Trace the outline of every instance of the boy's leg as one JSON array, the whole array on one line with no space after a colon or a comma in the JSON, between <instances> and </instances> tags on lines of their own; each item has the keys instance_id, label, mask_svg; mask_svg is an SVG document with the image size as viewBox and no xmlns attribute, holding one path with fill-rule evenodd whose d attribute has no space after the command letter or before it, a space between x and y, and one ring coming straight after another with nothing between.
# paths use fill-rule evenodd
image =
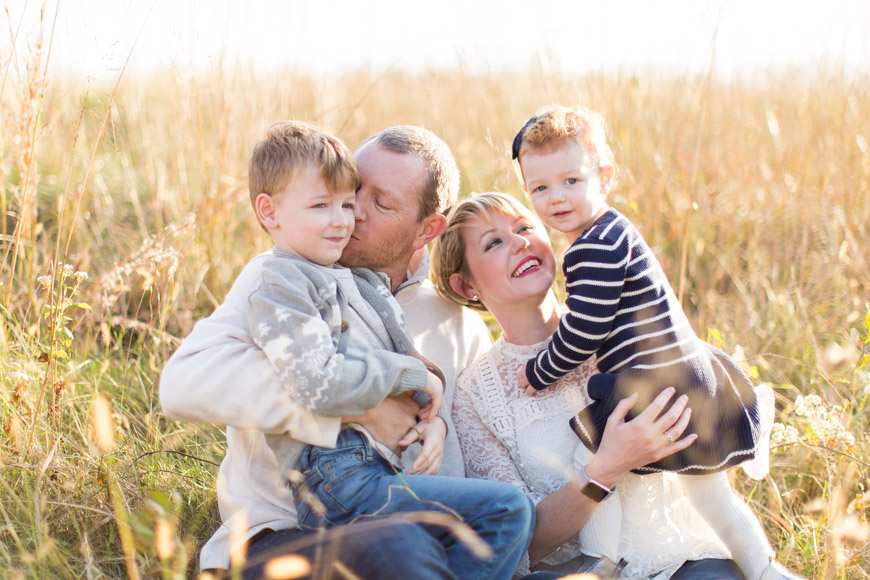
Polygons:
<instances>
[{"instance_id":1,"label":"boy's leg","mask_svg":"<svg viewBox=\"0 0 870 580\"><path fill-rule=\"evenodd\" d=\"M760 523L747 505L732 489L724 471L707 475L680 475L680 480L693 506L704 518L730 551L735 562L739 565L747 580L758 580L765 569L769 566L774 554Z\"/></svg>"},{"instance_id":2,"label":"boy's leg","mask_svg":"<svg viewBox=\"0 0 870 580\"><path fill-rule=\"evenodd\" d=\"M597 506L588 520L579 533L579 543L583 553L597 557L605 556L615 563L619 561L618 554L618 546L621 529L622 517L621 503L617 493L613 493ZM575 465L587 465L594 453L580 443L575 451L574 458Z\"/></svg>"},{"instance_id":3,"label":"boy's leg","mask_svg":"<svg viewBox=\"0 0 870 580\"><path fill-rule=\"evenodd\" d=\"M247 562L242 574L243 580L257 580L265 578L264 565L274 558L292 554L301 555L312 563L311 574L302 578L346 579L347 575L334 563L339 562L362 580L406 580L411 577L426 580L456 580L456 575L448 569L446 552L439 542L420 526L398 518L388 518L379 521L331 528L320 538L317 531L293 529L264 533L247 548Z\"/></svg>"},{"instance_id":4,"label":"boy's leg","mask_svg":"<svg viewBox=\"0 0 870 580\"><path fill-rule=\"evenodd\" d=\"M449 527L442 524L424 523L419 524L441 543L446 552L450 570L466 579L509 578L527 550L534 526L534 506L518 487L496 482L448 477L397 474L390 464L374 451L363 436L353 431L343 431L335 450L317 450L304 477L326 508L326 525L361 522L401 513L431 511L452 515L467 525L493 550L493 557L481 560L475 557L472 551Z\"/></svg>"},{"instance_id":5,"label":"boy's leg","mask_svg":"<svg viewBox=\"0 0 870 580\"><path fill-rule=\"evenodd\" d=\"M450 528L437 524L422 524L445 548L450 570L464 579L509 579L526 553L534 530L535 514L533 503L518 487L508 484L478 479L398 474L390 482L390 502L380 513L431 511L446 513L458 518L492 549L492 555L487 559L478 559L466 543Z\"/></svg>"}]
</instances>

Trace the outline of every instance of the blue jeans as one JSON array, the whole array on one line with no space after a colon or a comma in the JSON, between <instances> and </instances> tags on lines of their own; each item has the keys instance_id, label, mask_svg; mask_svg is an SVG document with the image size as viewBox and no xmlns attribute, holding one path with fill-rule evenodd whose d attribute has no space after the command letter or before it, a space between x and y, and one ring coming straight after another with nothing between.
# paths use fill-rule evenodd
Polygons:
<instances>
[{"instance_id":1,"label":"blue jeans","mask_svg":"<svg viewBox=\"0 0 870 580\"><path fill-rule=\"evenodd\" d=\"M323 504L326 510L322 517L315 514L307 503L299 499L303 494L295 493L299 525L305 529L363 522L374 518L409 512L432 511L448 514L464 522L492 549L493 555L487 559L480 559L447 527L442 524L420 522L420 526L438 540L446 553L448 568L462 579L490 579L501 580L510 578L528 547L534 527L534 506L519 488L508 484L483 480L402 474L374 450L362 434L351 429L340 432L336 447L331 449L310 446L303 452L301 463L305 485Z\"/></svg>"},{"instance_id":2,"label":"blue jeans","mask_svg":"<svg viewBox=\"0 0 870 580\"><path fill-rule=\"evenodd\" d=\"M344 580L348 577L339 567L334 566L336 560L362 580L405 580L412 578L423 580L456 580L457 576L448 569L446 556L443 547L421 527L398 518L385 518L378 521L332 528L322 535L318 531L293 529L261 532L252 539L247 550L246 563L242 576L243 580L261 580L266 578L263 568L268 561L281 556L293 554L305 557L312 565L312 572L303 579Z\"/></svg>"}]
</instances>

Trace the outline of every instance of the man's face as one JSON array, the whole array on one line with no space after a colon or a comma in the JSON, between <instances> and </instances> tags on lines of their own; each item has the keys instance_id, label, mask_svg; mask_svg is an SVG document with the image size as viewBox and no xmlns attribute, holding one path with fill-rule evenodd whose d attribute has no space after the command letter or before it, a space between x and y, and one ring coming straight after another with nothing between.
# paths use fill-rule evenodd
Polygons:
<instances>
[{"instance_id":1,"label":"man's face","mask_svg":"<svg viewBox=\"0 0 870 580\"><path fill-rule=\"evenodd\" d=\"M385 150L371 141L358 150L355 155L360 171L361 185L357 193L354 212L356 223L354 231L339 261L347 267L365 267L388 274L395 283L403 281L412 255L415 250L412 245L421 228L421 222L417 220L420 204L419 193L427 170L422 160L410 154L399 154Z\"/></svg>"}]
</instances>

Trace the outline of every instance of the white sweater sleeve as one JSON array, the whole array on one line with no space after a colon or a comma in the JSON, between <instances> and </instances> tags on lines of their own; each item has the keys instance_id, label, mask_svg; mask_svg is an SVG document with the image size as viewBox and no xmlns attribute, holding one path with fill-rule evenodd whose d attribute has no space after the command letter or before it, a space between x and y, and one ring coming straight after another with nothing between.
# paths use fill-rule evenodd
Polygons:
<instances>
[{"instance_id":1,"label":"white sweater sleeve","mask_svg":"<svg viewBox=\"0 0 870 580\"><path fill-rule=\"evenodd\" d=\"M161 375L159 390L161 404L166 415L181 420L212 423L224 427L251 428L267 433L285 433L300 441L317 445L333 446L340 427L340 418L315 416L288 396L268 359L254 343L248 328L246 307L248 296L259 283L261 265L267 254L262 254L251 261L239 276L224 301L211 316L198 322L191 333L168 361Z\"/></svg>"}]
</instances>

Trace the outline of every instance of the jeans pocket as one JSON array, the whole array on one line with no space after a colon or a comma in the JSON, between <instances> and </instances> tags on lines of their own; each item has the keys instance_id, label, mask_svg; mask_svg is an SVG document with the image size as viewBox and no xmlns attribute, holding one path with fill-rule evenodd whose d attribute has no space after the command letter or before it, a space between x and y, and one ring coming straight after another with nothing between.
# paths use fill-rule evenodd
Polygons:
<instances>
[{"instance_id":1,"label":"jeans pocket","mask_svg":"<svg viewBox=\"0 0 870 580\"><path fill-rule=\"evenodd\" d=\"M305 481L311 491L323 504L326 510L325 518L329 524L339 524L348 522L362 512L362 506L366 497L365 488L377 471L368 464L364 453L360 450L327 450L319 455L312 463L311 474L305 473Z\"/></svg>"}]
</instances>

